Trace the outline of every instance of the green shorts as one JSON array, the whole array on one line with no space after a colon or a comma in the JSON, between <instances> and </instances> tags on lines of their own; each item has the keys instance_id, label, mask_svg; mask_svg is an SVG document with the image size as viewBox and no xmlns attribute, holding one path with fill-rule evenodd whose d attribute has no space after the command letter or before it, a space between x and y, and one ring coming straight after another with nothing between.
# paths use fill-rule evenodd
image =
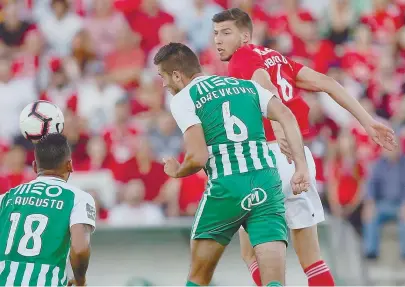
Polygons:
<instances>
[{"instance_id":1,"label":"green shorts","mask_svg":"<svg viewBox=\"0 0 405 287\"><path fill-rule=\"evenodd\" d=\"M207 190L204 193L197 210L192 228L191 239L212 239L223 245L228 245L233 236L242 225L248 233L253 246L263 243L275 241L284 241L287 245L288 237L288 232L285 218L284 195L282 191L282 185L278 172L276 168L267 169L226 176L208 182Z\"/></svg>"}]
</instances>

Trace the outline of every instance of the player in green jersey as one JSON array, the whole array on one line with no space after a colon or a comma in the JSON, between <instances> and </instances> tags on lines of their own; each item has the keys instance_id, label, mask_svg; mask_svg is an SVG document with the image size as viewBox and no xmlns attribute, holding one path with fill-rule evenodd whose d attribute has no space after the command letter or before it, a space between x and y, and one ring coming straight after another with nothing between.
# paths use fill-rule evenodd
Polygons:
<instances>
[{"instance_id":1,"label":"player in green jersey","mask_svg":"<svg viewBox=\"0 0 405 287\"><path fill-rule=\"evenodd\" d=\"M94 199L88 193L69 185L67 181L72 170L71 152L67 140L63 135L56 133L47 135L35 144L35 156L34 169L38 176L35 180L18 186L10 190L5 194L0 196L0 286L62 286L71 285L82 286L86 284L86 273L89 262L90 252L90 235L95 227L96 212ZM68 282L66 272L66 266L69 249L70 251L70 260L75 279Z\"/></svg>"},{"instance_id":2,"label":"player in green jersey","mask_svg":"<svg viewBox=\"0 0 405 287\"><path fill-rule=\"evenodd\" d=\"M287 230L280 178L276 168L274 156L266 144L262 121L262 115L281 123L291 147L296 167L296 171L291 181L294 192L298 194L307 190L309 183L308 169L305 158L302 140L297 123L292 113L273 95L255 82L226 77L212 76L204 76L197 56L185 45L178 43L170 43L160 49L153 60L165 85L174 96L171 102L171 111L184 136L186 155L182 165L173 158L165 159L165 172L171 177L184 177L195 173L204 168L209 177L208 187L203 196L196 214L192 229L191 255L192 261L187 285L192 286L209 284L217 264L226 246L240 226L244 226L255 249L262 275L262 282L277 286L284 282Z\"/></svg>"}]
</instances>

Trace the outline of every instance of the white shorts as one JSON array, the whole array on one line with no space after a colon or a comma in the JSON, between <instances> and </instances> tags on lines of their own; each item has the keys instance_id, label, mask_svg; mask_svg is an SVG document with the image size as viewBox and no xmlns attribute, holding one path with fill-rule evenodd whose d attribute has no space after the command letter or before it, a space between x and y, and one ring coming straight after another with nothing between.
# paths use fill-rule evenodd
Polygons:
<instances>
[{"instance_id":1,"label":"white shorts","mask_svg":"<svg viewBox=\"0 0 405 287\"><path fill-rule=\"evenodd\" d=\"M277 168L279 172L282 183L283 192L285 196L286 218L289 229L299 229L313 226L325 220L323 208L316 186L317 186L316 177L316 169L314 160L311 152L308 147L305 147L305 154L310 174L310 185L309 190L298 195L293 194L290 181L295 171L295 163L289 164L285 155L281 153L279 146L276 142L274 143L269 143L268 145L275 155Z\"/></svg>"}]
</instances>

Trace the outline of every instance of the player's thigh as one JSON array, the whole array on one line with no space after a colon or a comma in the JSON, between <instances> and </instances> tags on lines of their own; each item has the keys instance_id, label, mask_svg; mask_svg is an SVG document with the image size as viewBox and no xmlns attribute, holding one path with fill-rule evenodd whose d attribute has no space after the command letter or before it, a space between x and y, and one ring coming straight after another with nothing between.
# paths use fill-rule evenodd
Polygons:
<instances>
[{"instance_id":1,"label":"player's thigh","mask_svg":"<svg viewBox=\"0 0 405 287\"><path fill-rule=\"evenodd\" d=\"M210 282L214 273L216 267L225 249L225 246L211 239L199 239L197 240L191 240L191 265L188 280L197 284L202 285L208 285Z\"/></svg>"},{"instance_id":2,"label":"player's thigh","mask_svg":"<svg viewBox=\"0 0 405 287\"><path fill-rule=\"evenodd\" d=\"M277 169L273 168L271 169L263 170L254 172L251 181L251 186L252 192L249 200L244 201L244 208L249 210L249 215L244 224L244 226L249 236L250 241L253 247L266 242L281 241L287 244L288 238L288 232L285 218L284 195L282 192L281 183Z\"/></svg>"},{"instance_id":3,"label":"player's thigh","mask_svg":"<svg viewBox=\"0 0 405 287\"><path fill-rule=\"evenodd\" d=\"M295 171L295 163L289 164L285 156L281 152L278 146L279 145L269 144L275 156L278 168L283 185L283 192L285 195L286 219L289 228L296 229L304 228L313 226L324 220L324 213L322 204L317 190L316 175L316 169L314 160L312 154L309 149L305 146L305 154L310 174L310 186L307 192L296 195L295 196L292 190L290 181Z\"/></svg>"},{"instance_id":4,"label":"player's thigh","mask_svg":"<svg viewBox=\"0 0 405 287\"><path fill-rule=\"evenodd\" d=\"M204 193L196 213L194 222L192 227L191 238L195 240L202 239L211 239L225 246L229 243L235 233L236 233L249 212L241 207L241 203L244 195L243 191L246 190L246 181L243 176L234 175L229 176L213 180L208 182L207 190Z\"/></svg>"}]
</instances>

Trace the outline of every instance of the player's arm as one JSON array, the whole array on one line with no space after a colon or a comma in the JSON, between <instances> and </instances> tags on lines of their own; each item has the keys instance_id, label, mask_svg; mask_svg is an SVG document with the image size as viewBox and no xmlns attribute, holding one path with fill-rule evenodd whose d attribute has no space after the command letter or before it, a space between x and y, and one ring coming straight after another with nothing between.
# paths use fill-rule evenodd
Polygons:
<instances>
[{"instance_id":1,"label":"player's arm","mask_svg":"<svg viewBox=\"0 0 405 287\"><path fill-rule=\"evenodd\" d=\"M94 228L90 226L85 224L75 224L70 228L71 236L71 241L70 260L74 277L74 281L70 281L70 284L77 286L86 286L86 275L89 264L90 256L91 253L90 248L90 235L93 229Z\"/></svg>"},{"instance_id":2,"label":"player's arm","mask_svg":"<svg viewBox=\"0 0 405 287\"><path fill-rule=\"evenodd\" d=\"M348 111L357 119L376 143L391 151L396 145L394 137L394 131L388 127L374 120L354 97L350 96L346 90L336 81L332 78L326 75L317 72L307 67L303 67L297 74L296 79L296 87L310 91L327 93L331 98Z\"/></svg>"},{"instance_id":3,"label":"player's arm","mask_svg":"<svg viewBox=\"0 0 405 287\"><path fill-rule=\"evenodd\" d=\"M307 165L304 151L304 147L302 138L298 124L294 115L279 99L266 89L259 85L255 84L257 89L259 93L260 103L263 115L267 117L268 119L276 121L283 127L284 133L289 144L291 149L293 159L296 165L296 169L300 169L307 170Z\"/></svg>"},{"instance_id":4,"label":"player's arm","mask_svg":"<svg viewBox=\"0 0 405 287\"><path fill-rule=\"evenodd\" d=\"M184 161L180 164L176 159L172 158L164 159L165 165L165 172L170 176L175 178L184 177L194 174L201 170L205 165L209 156L207 147L201 122L195 111L195 107L189 95L180 93L172 99L171 106L171 110L172 114L183 134L185 151L186 151Z\"/></svg>"},{"instance_id":5,"label":"player's arm","mask_svg":"<svg viewBox=\"0 0 405 287\"><path fill-rule=\"evenodd\" d=\"M90 256L90 234L95 230L96 210L94 200L90 194L83 192L77 194L77 198L75 200L75 204L72 211L70 219L71 245L70 256L70 260L74 276L74 280L69 281L69 285L82 286L86 285L86 275L89 264Z\"/></svg>"}]
</instances>

